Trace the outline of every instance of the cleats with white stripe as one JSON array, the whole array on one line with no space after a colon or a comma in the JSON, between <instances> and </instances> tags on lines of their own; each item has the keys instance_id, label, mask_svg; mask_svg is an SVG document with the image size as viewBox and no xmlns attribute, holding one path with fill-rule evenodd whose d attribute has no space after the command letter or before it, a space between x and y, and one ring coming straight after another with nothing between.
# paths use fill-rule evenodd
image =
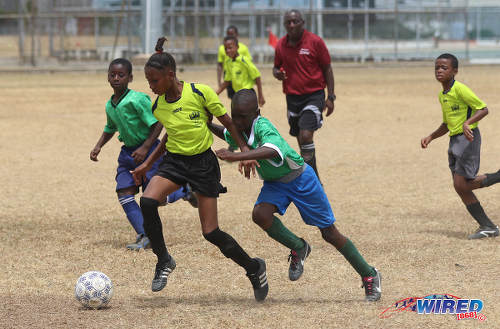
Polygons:
<instances>
[{"instance_id":1,"label":"cleats with white stripe","mask_svg":"<svg viewBox=\"0 0 500 329\"><path fill-rule=\"evenodd\" d=\"M480 239L490 237L495 237L499 236L499 228L498 226L494 227L490 227L482 226L477 229L474 233L468 236L469 241L470 240L475 239Z\"/></svg>"},{"instance_id":2,"label":"cleats with white stripe","mask_svg":"<svg viewBox=\"0 0 500 329\"><path fill-rule=\"evenodd\" d=\"M153 280L152 281L152 291L155 292L161 291L166 285L167 283L168 277L174 269L175 269L176 265L175 261L172 256L170 256L170 260L166 263L162 264L157 263L155 270L155 275Z\"/></svg>"},{"instance_id":3,"label":"cleats with white stripe","mask_svg":"<svg viewBox=\"0 0 500 329\"><path fill-rule=\"evenodd\" d=\"M268 285L266 271L266 265L264 260L259 258L254 258L259 264L259 270L255 273L247 273L247 276L252 284L254 292L254 296L257 301L263 301L266 297L268 293Z\"/></svg>"},{"instance_id":4,"label":"cleats with white stripe","mask_svg":"<svg viewBox=\"0 0 500 329\"><path fill-rule=\"evenodd\" d=\"M311 247L304 239L300 239L304 242L304 247L298 251L292 250L288 258L290 262L289 271L289 278L291 281L295 281L299 279L303 273L304 269L304 263L306 259L309 255L311 251Z\"/></svg>"},{"instance_id":5,"label":"cleats with white stripe","mask_svg":"<svg viewBox=\"0 0 500 329\"><path fill-rule=\"evenodd\" d=\"M375 268L373 268L376 273L376 275L375 276L365 277L362 278L363 285L361 286L365 288L365 298L366 300L371 302L378 301L381 297L381 276L379 271Z\"/></svg>"}]
</instances>

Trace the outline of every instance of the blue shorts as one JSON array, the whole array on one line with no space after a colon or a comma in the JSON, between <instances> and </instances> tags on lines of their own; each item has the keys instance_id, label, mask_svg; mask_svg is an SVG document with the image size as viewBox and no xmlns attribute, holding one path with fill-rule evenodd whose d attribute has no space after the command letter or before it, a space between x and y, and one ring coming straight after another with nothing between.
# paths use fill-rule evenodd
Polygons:
<instances>
[{"instance_id":1,"label":"blue shorts","mask_svg":"<svg viewBox=\"0 0 500 329\"><path fill-rule=\"evenodd\" d=\"M275 181L265 181L255 205L262 203L269 203L277 206L279 215L284 215L291 202L293 202L299 211L304 222L309 225L315 226L319 228L325 228L330 226L336 221L328 199L318 178L313 169L307 164L304 172L294 180L288 183L284 183Z\"/></svg>"},{"instance_id":2,"label":"blue shorts","mask_svg":"<svg viewBox=\"0 0 500 329\"><path fill-rule=\"evenodd\" d=\"M127 147L123 145L120 153L118 159L118 164L116 177L115 179L117 184L116 187L116 191L127 188L132 187L136 185L130 172L140 165L135 162L132 153L140 146L134 147ZM145 190L150 180L155 174L162 159L161 156L153 165L151 169L146 173L146 180L142 182L142 190ZM150 149L147 156L156 148L160 141L156 140Z\"/></svg>"}]
</instances>

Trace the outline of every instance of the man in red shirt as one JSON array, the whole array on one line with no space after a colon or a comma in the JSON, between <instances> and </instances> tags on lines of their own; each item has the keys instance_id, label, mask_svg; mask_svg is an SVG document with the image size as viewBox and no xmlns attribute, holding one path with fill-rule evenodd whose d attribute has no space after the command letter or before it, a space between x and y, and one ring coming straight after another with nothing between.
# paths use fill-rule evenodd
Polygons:
<instances>
[{"instance_id":1,"label":"man in red shirt","mask_svg":"<svg viewBox=\"0 0 500 329\"><path fill-rule=\"evenodd\" d=\"M284 22L287 34L279 40L275 50L275 56L273 72L274 77L283 83L283 91L286 95L288 120L290 127L290 135L297 137L301 155L304 159L315 171L319 178L316 165L315 148L313 138L314 132L322 126L322 112L327 108L326 117L334 112L334 102L336 98L334 91L334 80L330 55L323 40L318 36L304 29L304 20L301 13L294 9L285 13ZM325 87L327 87L327 97L325 97Z\"/></svg>"}]
</instances>

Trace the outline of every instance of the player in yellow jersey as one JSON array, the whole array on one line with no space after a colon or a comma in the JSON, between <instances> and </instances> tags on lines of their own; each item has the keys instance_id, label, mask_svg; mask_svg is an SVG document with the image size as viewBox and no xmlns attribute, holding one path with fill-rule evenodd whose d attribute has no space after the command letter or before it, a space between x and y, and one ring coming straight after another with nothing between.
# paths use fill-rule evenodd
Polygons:
<instances>
[{"instance_id":1,"label":"player in yellow jersey","mask_svg":"<svg viewBox=\"0 0 500 329\"><path fill-rule=\"evenodd\" d=\"M225 50L224 44L221 44L218 50L217 67L217 83L219 88L224 81L225 69L224 64L227 58ZM239 45L239 53L252 61L252 57L247 46L240 42ZM236 26L232 25L226 28L226 36L230 36L238 38L238 30ZM228 98L232 98L235 92L230 84L227 89Z\"/></svg>"},{"instance_id":2,"label":"player in yellow jersey","mask_svg":"<svg viewBox=\"0 0 500 329\"><path fill-rule=\"evenodd\" d=\"M144 228L150 240L151 246L158 259L152 284L152 291L160 291L166 286L168 275L176 268L176 263L167 250L162 231L162 226L158 211L159 203L170 193L188 182L198 197L199 217L204 238L218 247L223 254L245 269L253 287L255 299L259 301L266 299L268 291L265 261L259 258L251 258L236 241L233 237L219 229L217 211L217 197L226 189L220 184L221 175L217 158L211 148L213 137L207 126L208 119L212 116L216 117L234 137L242 152L250 151L215 92L206 85L178 81L175 60L170 54L163 52L163 44L166 38L159 38L156 48L157 53L151 56L145 66L145 74L150 87L155 94L159 95L153 106L153 114L165 127L166 133L159 145L143 163L132 172L137 184L152 164L166 151L164 158L158 170L141 197L140 204L144 219ZM250 176L249 170L245 173Z\"/></svg>"},{"instance_id":3,"label":"player in yellow jersey","mask_svg":"<svg viewBox=\"0 0 500 329\"><path fill-rule=\"evenodd\" d=\"M445 53L439 56L435 62L435 77L443 85L443 91L438 95L443 114L443 121L439 127L428 136L421 139L421 147L426 148L432 140L442 136L449 132L450 138L448 153L449 165L452 175L455 190L461 198L468 211L479 224L479 228L472 234L467 237L470 239L478 239L488 237L495 237L499 235L499 228L489 219L472 190L485 187L500 182L500 171L490 174L477 175L480 163L480 156L481 136L478 126L478 122L487 115L489 111L485 103L481 100L465 85L455 80L455 76L458 72L458 60L454 55Z\"/></svg>"},{"instance_id":4,"label":"player in yellow jersey","mask_svg":"<svg viewBox=\"0 0 500 329\"><path fill-rule=\"evenodd\" d=\"M237 38L232 36L227 36L224 40L225 51L227 56L224 63L225 70L224 83L220 85L217 94L219 94L226 88L230 87L231 85L235 93L243 89L253 89L253 85L257 85L258 103L261 108L265 103L265 101L262 89L261 76L259 71L252 62L251 59L239 53L239 43Z\"/></svg>"}]
</instances>

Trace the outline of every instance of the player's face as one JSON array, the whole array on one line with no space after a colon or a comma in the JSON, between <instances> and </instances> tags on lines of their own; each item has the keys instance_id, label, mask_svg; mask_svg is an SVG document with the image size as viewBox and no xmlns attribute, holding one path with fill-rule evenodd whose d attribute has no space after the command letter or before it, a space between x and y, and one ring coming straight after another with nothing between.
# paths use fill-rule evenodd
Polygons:
<instances>
[{"instance_id":1,"label":"player's face","mask_svg":"<svg viewBox=\"0 0 500 329\"><path fill-rule=\"evenodd\" d=\"M121 64L114 64L109 68L108 73L108 81L113 89L117 91L125 90L128 86L128 83L132 81L132 75L128 71L126 67Z\"/></svg>"},{"instance_id":2,"label":"player's face","mask_svg":"<svg viewBox=\"0 0 500 329\"><path fill-rule=\"evenodd\" d=\"M300 14L299 14L295 12L290 12L285 15L284 20L284 25L288 35L292 38L295 39L300 37L304 29L304 22Z\"/></svg>"},{"instance_id":3,"label":"player's face","mask_svg":"<svg viewBox=\"0 0 500 329\"><path fill-rule=\"evenodd\" d=\"M224 46L227 56L234 59L237 55L238 50L238 46L234 40L229 40L224 42Z\"/></svg>"},{"instance_id":4,"label":"player's face","mask_svg":"<svg viewBox=\"0 0 500 329\"><path fill-rule=\"evenodd\" d=\"M233 29L228 29L226 32L226 36L238 37L238 33Z\"/></svg>"},{"instance_id":5,"label":"player's face","mask_svg":"<svg viewBox=\"0 0 500 329\"><path fill-rule=\"evenodd\" d=\"M442 83L445 82L451 81L457 73L457 69L452 67L452 63L451 59L444 58L440 58L435 61L435 76L438 81Z\"/></svg>"},{"instance_id":6,"label":"player's face","mask_svg":"<svg viewBox=\"0 0 500 329\"><path fill-rule=\"evenodd\" d=\"M231 114L232 120L238 130L244 132L249 133L252 126L254 120L257 115L256 109L251 106L239 105L235 105L237 106L232 106Z\"/></svg>"},{"instance_id":7,"label":"player's face","mask_svg":"<svg viewBox=\"0 0 500 329\"><path fill-rule=\"evenodd\" d=\"M160 95L166 94L167 90L171 88L174 82L175 74L173 71L168 68L161 70L155 68L149 67L145 67L145 75L151 89L155 94Z\"/></svg>"}]
</instances>

